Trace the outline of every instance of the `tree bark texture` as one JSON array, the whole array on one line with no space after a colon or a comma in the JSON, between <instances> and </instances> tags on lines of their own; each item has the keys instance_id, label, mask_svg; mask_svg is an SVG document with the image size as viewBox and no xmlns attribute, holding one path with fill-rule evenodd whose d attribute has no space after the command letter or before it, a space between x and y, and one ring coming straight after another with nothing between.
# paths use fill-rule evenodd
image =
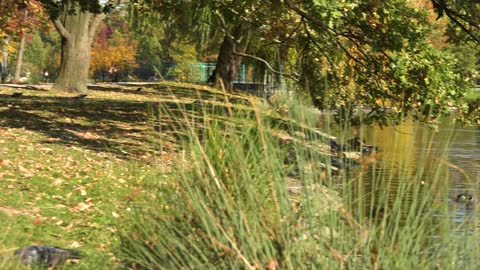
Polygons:
<instances>
[{"instance_id":1,"label":"tree bark texture","mask_svg":"<svg viewBox=\"0 0 480 270\"><path fill-rule=\"evenodd\" d=\"M61 46L61 62L59 75L53 86L53 90L65 92L78 93L87 93L88 75L92 45L95 32L100 22L105 16L105 14L94 14L87 11L81 11L79 5L74 1L67 1L63 14L53 22L61 36L62 41ZM73 9L75 13L68 12Z\"/></svg>"},{"instance_id":2,"label":"tree bark texture","mask_svg":"<svg viewBox=\"0 0 480 270\"><path fill-rule=\"evenodd\" d=\"M22 30L21 35L21 37L18 51L17 56L16 64L15 65L13 82L16 83L20 81L21 69L23 62L23 56L25 48L26 36L25 30ZM27 19L28 15L28 10L25 9L24 16L24 23Z\"/></svg>"},{"instance_id":3,"label":"tree bark texture","mask_svg":"<svg viewBox=\"0 0 480 270\"><path fill-rule=\"evenodd\" d=\"M25 47L26 37L25 33L23 31L22 34L18 51L17 55L17 59L15 65L13 82L16 83L17 83L20 81L21 69L23 61L23 56Z\"/></svg>"},{"instance_id":4,"label":"tree bark texture","mask_svg":"<svg viewBox=\"0 0 480 270\"><path fill-rule=\"evenodd\" d=\"M222 43L217 60L216 68L213 75L215 76L214 82L216 87L224 87L228 92L233 90L234 81L238 73L239 68L241 63L241 56L234 54L237 52L243 53L246 51L248 44L248 35L245 30L242 29L242 26L236 26L231 34L227 33Z\"/></svg>"}]
</instances>

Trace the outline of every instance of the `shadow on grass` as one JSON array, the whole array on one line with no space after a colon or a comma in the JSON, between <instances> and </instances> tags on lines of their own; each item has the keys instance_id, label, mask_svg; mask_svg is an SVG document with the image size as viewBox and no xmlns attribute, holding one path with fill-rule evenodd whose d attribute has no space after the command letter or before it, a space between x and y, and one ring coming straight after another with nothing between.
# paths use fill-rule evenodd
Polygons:
<instances>
[{"instance_id":1,"label":"shadow on grass","mask_svg":"<svg viewBox=\"0 0 480 270\"><path fill-rule=\"evenodd\" d=\"M230 115L234 115L236 119L253 119L254 112L246 96L230 96L231 107L225 106L223 93L195 89L190 86L174 86L168 85L138 86L128 86L134 90L116 88L111 86L99 86L94 89L108 94L134 92L130 100L98 97L93 93L84 99L75 99L71 97L51 96L37 96L34 91L20 97L15 98L6 94L0 94L0 128L22 128L43 134L47 137L43 143L53 143L80 147L98 152L112 153L118 157L126 159L131 158L150 157L162 149L169 151L177 149L179 141L187 137L189 127L193 122L196 131L200 132L204 125L205 115L209 115L210 119L215 118L226 124L234 120ZM153 96L164 99L160 102L135 100L136 95ZM283 121L274 117L268 120L275 126L289 130ZM148 87L147 91L143 90L136 91L136 87ZM238 103L248 104L249 106L237 107ZM304 130L300 126L294 130ZM171 97L173 101L165 101Z\"/></svg>"},{"instance_id":2,"label":"shadow on grass","mask_svg":"<svg viewBox=\"0 0 480 270\"><path fill-rule=\"evenodd\" d=\"M21 128L40 133L48 137L44 142L61 144L69 146L76 146L100 152L110 152L121 158L137 157L156 150L151 144L158 144L161 137L159 133L154 130L152 122L152 108L158 107L158 103L129 101L109 99L91 99L77 100L65 97L51 97L29 96L13 98L8 95L0 95L0 128ZM179 104L162 102L163 106L177 108ZM168 125L162 130L167 131Z\"/></svg>"},{"instance_id":3,"label":"shadow on grass","mask_svg":"<svg viewBox=\"0 0 480 270\"><path fill-rule=\"evenodd\" d=\"M119 94L119 93L126 94L131 94L135 95L156 97L161 96L168 97L166 96L174 97L181 100L186 100L193 99L207 101L205 100L214 101L224 101L225 97L223 93L220 92L216 92L207 85L195 84L196 85L188 84L181 84L175 85L158 83L144 84L137 84L133 83L129 85L118 85L108 84L88 85L89 89L106 93ZM239 90L236 90L228 96L231 103L249 105L246 93Z\"/></svg>"}]
</instances>

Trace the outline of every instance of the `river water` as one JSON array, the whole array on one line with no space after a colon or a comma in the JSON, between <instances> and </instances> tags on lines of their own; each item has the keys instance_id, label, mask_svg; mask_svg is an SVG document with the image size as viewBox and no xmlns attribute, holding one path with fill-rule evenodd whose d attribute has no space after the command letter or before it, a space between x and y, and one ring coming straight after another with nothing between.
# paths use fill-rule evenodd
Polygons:
<instances>
[{"instance_id":1,"label":"river water","mask_svg":"<svg viewBox=\"0 0 480 270\"><path fill-rule=\"evenodd\" d=\"M442 123L437 131L433 130L427 126L411 121L406 122L399 126L393 127L383 127L363 128L361 131L367 142L377 145L381 151L381 157L383 162L391 166L392 170L401 167L405 170L415 173L419 170L418 166L424 162L435 161L445 164L448 168L448 172L444 172L444 177L449 177L451 185L451 195L455 195L463 192L471 192L476 193L477 184L480 180L480 129L473 127L463 127L453 124L447 120Z\"/></svg>"},{"instance_id":2,"label":"river water","mask_svg":"<svg viewBox=\"0 0 480 270\"><path fill-rule=\"evenodd\" d=\"M441 200L450 202L454 204L455 198L460 194L471 194L474 198L476 203L480 208L480 129L476 127L462 127L458 125L452 124L450 120L445 120L439 127L438 132L425 125L412 121L408 121L398 126L388 126L383 128L376 126L363 126L359 128L351 128L347 134L351 137L359 136L366 139L366 143L378 146L379 154L376 159L377 163L369 165L364 171L367 176L364 180L364 193L374 192L383 193L392 193L386 196L395 197L400 181L415 181L428 185L430 180L435 177L449 186L441 190L437 197ZM386 174L390 183L387 190L375 188L368 179L374 179L375 170L381 170ZM464 207L454 207L450 216L456 223L461 222L474 212ZM407 195L406 201L410 200Z\"/></svg>"}]
</instances>

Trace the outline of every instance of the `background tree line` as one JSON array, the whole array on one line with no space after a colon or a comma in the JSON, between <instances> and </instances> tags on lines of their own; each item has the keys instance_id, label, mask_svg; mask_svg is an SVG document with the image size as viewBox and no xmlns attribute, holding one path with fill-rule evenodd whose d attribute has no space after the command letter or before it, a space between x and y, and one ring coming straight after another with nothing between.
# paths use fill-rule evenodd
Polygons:
<instances>
[{"instance_id":1,"label":"background tree line","mask_svg":"<svg viewBox=\"0 0 480 270\"><path fill-rule=\"evenodd\" d=\"M478 71L479 55L478 23L480 3L471 0L455 1L436 0L428 1L393 0L385 1L255 0L172 1L168 0L97 1L53 0L22 1L18 0L2 6L2 35L12 41L5 46L13 59L21 61L22 38L26 44L23 72L27 70L40 77L46 69L57 77L54 88L61 91L85 92L88 78L116 80L129 78L143 80L167 73L165 63L185 63L216 62L216 68L210 77L210 82L229 91L233 89L233 83L242 62L252 64L257 74L272 73L278 87L308 94L317 108L347 111L359 106L369 106L372 110L365 118L379 122L400 121L408 113L421 120L434 121L440 116L448 114L454 104L462 112L464 122L479 121L478 102L464 102L463 96L472 88ZM32 5L43 12L27 12ZM53 24L42 23L47 15ZM181 64L173 71L182 74ZM27 24L33 17L39 22Z\"/></svg>"}]
</instances>

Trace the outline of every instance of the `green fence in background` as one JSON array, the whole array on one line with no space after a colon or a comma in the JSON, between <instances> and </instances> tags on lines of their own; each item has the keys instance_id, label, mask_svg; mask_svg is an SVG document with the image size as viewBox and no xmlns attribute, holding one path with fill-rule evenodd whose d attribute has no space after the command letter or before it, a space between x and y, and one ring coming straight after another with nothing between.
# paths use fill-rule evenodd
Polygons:
<instances>
[{"instance_id":1,"label":"green fence in background","mask_svg":"<svg viewBox=\"0 0 480 270\"><path fill-rule=\"evenodd\" d=\"M193 62L185 63L174 63L170 62L162 64L162 77L167 80L173 80L185 82L203 83L206 82L211 75L216 66L216 63ZM236 78L234 81L235 88L262 96L267 95L275 88L272 74L267 74L267 77L255 75L251 66L249 71L249 68L247 64L241 64Z\"/></svg>"},{"instance_id":2,"label":"green fence in background","mask_svg":"<svg viewBox=\"0 0 480 270\"><path fill-rule=\"evenodd\" d=\"M206 82L212 73L216 66L216 63L166 63L164 65L167 71L165 75L167 78L181 81L194 82ZM241 64L235 83L239 83L252 82L252 79L247 79L247 68L245 64Z\"/></svg>"}]
</instances>

